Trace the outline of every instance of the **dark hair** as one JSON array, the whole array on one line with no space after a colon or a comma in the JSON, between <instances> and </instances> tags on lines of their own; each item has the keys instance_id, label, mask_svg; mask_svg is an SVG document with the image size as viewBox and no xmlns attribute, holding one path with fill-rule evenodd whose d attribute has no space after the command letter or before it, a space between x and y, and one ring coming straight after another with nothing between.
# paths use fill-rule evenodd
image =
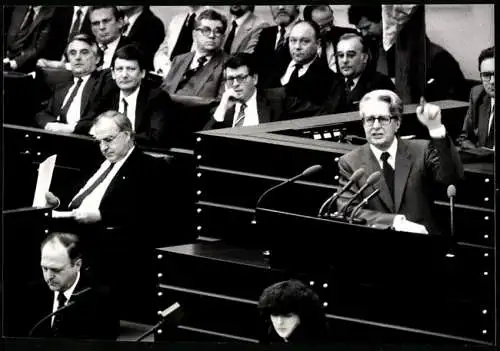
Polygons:
<instances>
[{"instance_id":1,"label":"dark hair","mask_svg":"<svg viewBox=\"0 0 500 351\"><path fill-rule=\"evenodd\" d=\"M77 259L82 258L82 254L80 240L76 234L60 232L52 232L42 241L40 247L42 251L46 244L51 243L59 242L62 246L66 248L69 257L72 262Z\"/></svg>"},{"instance_id":2,"label":"dark hair","mask_svg":"<svg viewBox=\"0 0 500 351\"><path fill-rule=\"evenodd\" d=\"M320 39L321 30L319 26L316 22L309 20L299 20L293 25L292 29L296 26L301 23L306 23L310 25L313 29L315 34L315 38L316 40Z\"/></svg>"},{"instance_id":3,"label":"dark hair","mask_svg":"<svg viewBox=\"0 0 500 351\"><path fill-rule=\"evenodd\" d=\"M257 66L254 55L249 53L242 52L238 52L230 56L224 65L224 69L229 68L236 69L242 66L247 66L249 75L255 75L257 71Z\"/></svg>"},{"instance_id":4,"label":"dark hair","mask_svg":"<svg viewBox=\"0 0 500 351\"><path fill-rule=\"evenodd\" d=\"M486 49L482 50L478 58L478 69L480 72L480 68L483 61L490 58L494 58L495 50L494 46Z\"/></svg>"},{"instance_id":5,"label":"dark hair","mask_svg":"<svg viewBox=\"0 0 500 351\"><path fill-rule=\"evenodd\" d=\"M365 17L370 21L377 23L381 22L382 18L382 12L381 5L351 5L348 9L348 17L349 23L356 26L363 17Z\"/></svg>"},{"instance_id":6,"label":"dark hair","mask_svg":"<svg viewBox=\"0 0 500 351\"><path fill-rule=\"evenodd\" d=\"M132 44L128 44L118 49L117 49L113 56L111 63L111 67L114 68L115 62L117 58L126 60L137 61L140 69L142 70L146 69L146 60L143 52L136 45Z\"/></svg>"},{"instance_id":7,"label":"dark hair","mask_svg":"<svg viewBox=\"0 0 500 351\"><path fill-rule=\"evenodd\" d=\"M89 17L91 13L96 10L106 8L110 8L113 10L113 14L116 20L119 20L124 18L124 13L120 10L119 10L117 6L111 5L98 5L96 6L90 6L88 11L89 15Z\"/></svg>"},{"instance_id":8,"label":"dark hair","mask_svg":"<svg viewBox=\"0 0 500 351\"><path fill-rule=\"evenodd\" d=\"M219 21L221 22L223 26L222 30L225 32L227 27L227 20L225 16L220 13L216 11L211 9L209 9L202 11L196 18L195 22L196 22L195 28L197 28L201 25L201 21L204 19L208 20Z\"/></svg>"},{"instance_id":9,"label":"dark hair","mask_svg":"<svg viewBox=\"0 0 500 351\"><path fill-rule=\"evenodd\" d=\"M307 21L313 21L312 19L312 15L313 11L317 10L324 11L328 11L332 13L333 15L333 9L328 5L308 5L304 7L303 12L303 19Z\"/></svg>"},{"instance_id":10,"label":"dark hair","mask_svg":"<svg viewBox=\"0 0 500 351\"><path fill-rule=\"evenodd\" d=\"M342 35L341 35L338 41L339 42L343 40L346 40L354 38L360 39L359 40L362 46L362 52L365 53L369 53L369 50L365 40L360 34L356 33L346 33Z\"/></svg>"},{"instance_id":11,"label":"dark hair","mask_svg":"<svg viewBox=\"0 0 500 351\"><path fill-rule=\"evenodd\" d=\"M321 335L323 337L326 333L327 326L326 317L318 295L310 288L298 280L288 280L273 284L265 289L259 299L258 305L258 309L262 317L270 324L270 315L286 315L290 313L298 314L300 321L300 327L302 331L302 337L309 338L313 340Z\"/></svg>"},{"instance_id":12,"label":"dark hair","mask_svg":"<svg viewBox=\"0 0 500 351\"><path fill-rule=\"evenodd\" d=\"M100 48L96 40L95 41L95 37L85 33L76 33L76 34L69 38L66 48L65 53L66 56L68 56L67 51L69 47L70 44L75 41L80 41L84 42L90 46L96 55L99 59L99 64L103 63L102 62L103 56L103 52Z\"/></svg>"}]
</instances>

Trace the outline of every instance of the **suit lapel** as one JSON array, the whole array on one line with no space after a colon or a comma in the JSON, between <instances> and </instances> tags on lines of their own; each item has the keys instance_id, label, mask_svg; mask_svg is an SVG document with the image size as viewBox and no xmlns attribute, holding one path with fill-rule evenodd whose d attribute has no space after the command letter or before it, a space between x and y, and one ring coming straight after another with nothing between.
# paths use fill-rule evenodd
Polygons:
<instances>
[{"instance_id":1,"label":"suit lapel","mask_svg":"<svg viewBox=\"0 0 500 351\"><path fill-rule=\"evenodd\" d=\"M380 191L378 196L390 212L393 212L394 207L394 203L388 187L383 176L382 175L377 183L376 183L367 191L371 192L378 188ZM363 154L363 168L365 169L365 173L366 177L373 173L377 171L382 172L378 161L375 157L368 144L364 145L365 150Z\"/></svg>"},{"instance_id":2,"label":"suit lapel","mask_svg":"<svg viewBox=\"0 0 500 351\"><path fill-rule=\"evenodd\" d=\"M232 44L231 49L232 52L238 49L243 40L251 30L252 30L255 19L255 15L251 14L250 14L245 21L241 24L241 28L237 32Z\"/></svg>"},{"instance_id":3,"label":"suit lapel","mask_svg":"<svg viewBox=\"0 0 500 351\"><path fill-rule=\"evenodd\" d=\"M257 92L257 108L259 124L264 123L266 123L271 121L271 112L269 106L268 106L266 98Z\"/></svg>"},{"instance_id":4,"label":"suit lapel","mask_svg":"<svg viewBox=\"0 0 500 351\"><path fill-rule=\"evenodd\" d=\"M480 145L486 145L486 141L488 134L489 119L490 115L491 107L491 99L485 94L479 107L478 126L478 137Z\"/></svg>"},{"instance_id":5,"label":"suit lapel","mask_svg":"<svg viewBox=\"0 0 500 351\"><path fill-rule=\"evenodd\" d=\"M147 107L147 102L149 94L147 88L143 85L141 85L138 95L136 104L135 117L135 130L137 131L141 130L141 125L143 122L144 112Z\"/></svg>"},{"instance_id":6,"label":"suit lapel","mask_svg":"<svg viewBox=\"0 0 500 351\"><path fill-rule=\"evenodd\" d=\"M224 116L224 120L223 123L225 127L232 127L232 123L234 118L235 109L235 105L232 106L232 107L227 110Z\"/></svg>"},{"instance_id":7,"label":"suit lapel","mask_svg":"<svg viewBox=\"0 0 500 351\"><path fill-rule=\"evenodd\" d=\"M89 101L91 93L95 91L98 80L96 76L97 71L94 71L89 78L83 89L82 93L81 104L80 115L83 116L89 104Z\"/></svg>"},{"instance_id":8,"label":"suit lapel","mask_svg":"<svg viewBox=\"0 0 500 351\"><path fill-rule=\"evenodd\" d=\"M176 74L174 76L174 81L172 85L173 89L173 93L174 92L178 89L178 86L183 77L184 73L189 69L189 66L194 57L194 51L190 51L186 56L184 60L179 60L179 66L177 67L173 67L170 69L175 70Z\"/></svg>"},{"instance_id":9,"label":"suit lapel","mask_svg":"<svg viewBox=\"0 0 500 351\"><path fill-rule=\"evenodd\" d=\"M219 51L219 52L215 54L205 66L204 66L200 72L202 72L202 75L198 77L197 84L195 91L195 94L198 94L200 90L204 87L209 78L214 72L217 68L222 62L222 51Z\"/></svg>"},{"instance_id":10,"label":"suit lapel","mask_svg":"<svg viewBox=\"0 0 500 351\"><path fill-rule=\"evenodd\" d=\"M399 139L395 165L394 186L395 212L397 213L399 210L401 205L404 192L406 187L407 181L410 171L412 167L412 158L407 146L403 140Z\"/></svg>"}]
</instances>

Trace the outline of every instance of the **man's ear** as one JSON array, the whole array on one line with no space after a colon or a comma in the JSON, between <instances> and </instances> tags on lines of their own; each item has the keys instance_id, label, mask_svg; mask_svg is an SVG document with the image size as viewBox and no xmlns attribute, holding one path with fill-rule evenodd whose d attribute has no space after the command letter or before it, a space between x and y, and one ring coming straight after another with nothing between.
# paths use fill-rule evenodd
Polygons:
<instances>
[{"instance_id":1,"label":"man's ear","mask_svg":"<svg viewBox=\"0 0 500 351\"><path fill-rule=\"evenodd\" d=\"M80 270L82 266L82 260L83 259L79 258L75 260L74 261L73 265L76 269L77 267L79 271Z\"/></svg>"}]
</instances>

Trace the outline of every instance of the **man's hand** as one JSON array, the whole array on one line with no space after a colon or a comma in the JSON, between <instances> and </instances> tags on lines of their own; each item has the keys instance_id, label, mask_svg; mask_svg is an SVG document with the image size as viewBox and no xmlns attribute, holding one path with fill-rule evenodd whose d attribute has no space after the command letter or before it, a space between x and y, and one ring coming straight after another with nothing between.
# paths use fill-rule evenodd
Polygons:
<instances>
[{"instance_id":1,"label":"man's hand","mask_svg":"<svg viewBox=\"0 0 500 351\"><path fill-rule=\"evenodd\" d=\"M225 114L227 110L235 105L236 102L240 100L237 98L237 94L234 90L233 88L229 88L224 91L224 92L221 98L221 100L216 110L213 115L214 119L219 122L223 122Z\"/></svg>"},{"instance_id":2,"label":"man's hand","mask_svg":"<svg viewBox=\"0 0 500 351\"><path fill-rule=\"evenodd\" d=\"M74 127L68 124L56 122L50 122L48 123L47 123L44 129L48 131L58 132L65 133L71 133L74 131Z\"/></svg>"},{"instance_id":3,"label":"man's hand","mask_svg":"<svg viewBox=\"0 0 500 351\"><path fill-rule=\"evenodd\" d=\"M441 122L441 111L439 106L429 103L427 103L423 97L421 97L420 104L417 108L416 111L417 116L420 122L424 125L430 130L434 130L443 126Z\"/></svg>"},{"instance_id":4,"label":"man's hand","mask_svg":"<svg viewBox=\"0 0 500 351\"><path fill-rule=\"evenodd\" d=\"M45 199L48 206L50 206L54 207L54 209L59 207L60 203L60 199L53 194L54 193L48 192L45 194Z\"/></svg>"},{"instance_id":5,"label":"man's hand","mask_svg":"<svg viewBox=\"0 0 500 351\"><path fill-rule=\"evenodd\" d=\"M38 59L36 66L42 68L52 68L63 69L65 68L65 64L64 61L61 61L49 60L41 58L42 59Z\"/></svg>"},{"instance_id":6,"label":"man's hand","mask_svg":"<svg viewBox=\"0 0 500 351\"><path fill-rule=\"evenodd\" d=\"M85 224L99 222L101 219L101 215L99 210L94 211L90 210L87 210L78 208L73 211L73 215L76 221L80 223L87 223Z\"/></svg>"}]
</instances>

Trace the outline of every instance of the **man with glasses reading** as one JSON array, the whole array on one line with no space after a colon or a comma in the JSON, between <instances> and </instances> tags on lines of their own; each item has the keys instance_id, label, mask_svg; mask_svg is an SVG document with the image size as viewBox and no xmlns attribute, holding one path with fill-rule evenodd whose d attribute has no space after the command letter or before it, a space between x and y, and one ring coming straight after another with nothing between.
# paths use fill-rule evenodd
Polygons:
<instances>
[{"instance_id":1,"label":"man with glasses reading","mask_svg":"<svg viewBox=\"0 0 500 351\"><path fill-rule=\"evenodd\" d=\"M193 31L193 38L195 45L194 51L179 55L173 58L168 74L164 81L162 86L168 93L172 94L210 98L216 98L221 96L224 90L223 79L223 66L229 55L222 50L222 46L227 25L227 19L215 10L208 9L200 13L195 20L195 27Z\"/></svg>"},{"instance_id":2,"label":"man with glasses reading","mask_svg":"<svg viewBox=\"0 0 500 351\"><path fill-rule=\"evenodd\" d=\"M367 180L372 173L380 171L383 175L378 181L363 192L360 199L365 198L376 189L380 190L378 195L369 200L367 208L360 211L359 217L366 219L368 225L380 228L392 228L399 231L407 231L425 234L440 234L441 232L435 222L432 195L436 185L448 185L454 183L463 177L463 168L456 150L441 121L441 112L439 107L422 100L416 111L418 120L429 129L430 140L405 140L396 136L402 122L403 106L401 99L391 90L375 90L362 97L360 104L360 115L368 143L342 156L338 162L341 187L345 185L353 173L360 168L364 168L365 173L350 189L339 198L337 203L339 210Z\"/></svg>"},{"instance_id":3,"label":"man with glasses reading","mask_svg":"<svg viewBox=\"0 0 500 351\"><path fill-rule=\"evenodd\" d=\"M226 87L219 104L213 115L213 117L205 127L207 129L248 126L279 120L282 114L285 97L284 88L272 89L260 91L257 89L258 77L256 64L254 56L248 53L237 53L229 58L225 65L224 74L224 78Z\"/></svg>"},{"instance_id":4,"label":"man with glasses reading","mask_svg":"<svg viewBox=\"0 0 500 351\"><path fill-rule=\"evenodd\" d=\"M494 47L490 47L481 52L478 59L478 66L480 73L482 84L472 88L470 94L469 107L464 122L461 134L458 139L458 144L462 149L466 149L486 148L494 150L495 144L495 66Z\"/></svg>"}]
</instances>

